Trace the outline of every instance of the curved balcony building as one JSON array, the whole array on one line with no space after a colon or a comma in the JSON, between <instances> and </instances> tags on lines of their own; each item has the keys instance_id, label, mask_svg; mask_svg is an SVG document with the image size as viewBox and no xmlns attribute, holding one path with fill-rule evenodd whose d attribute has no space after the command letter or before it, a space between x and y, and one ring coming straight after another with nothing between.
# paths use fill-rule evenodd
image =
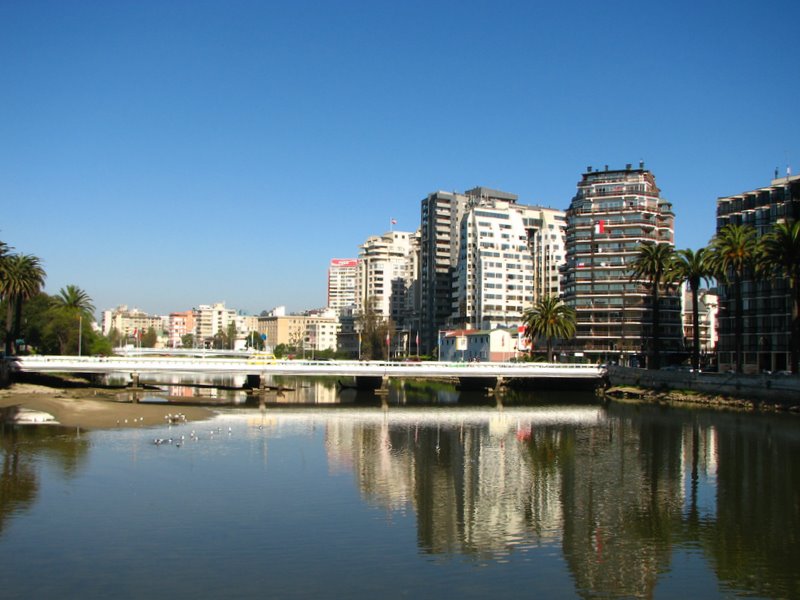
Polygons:
<instances>
[{"instance_id":1,"label":"curved balcony building","mask_svg":"<svg viewBox=\"0 0 800 600\"><path fill-rule=\"evenodd\" d=\"M630 263L635 260L640 245L649 242L674 244L674 216L671 203L661 197L653 175L641 162L637 170L629 165L623 170L593 170L590 166L578 184L577 191L566 213L566 262L562 270L562 289L565 302L576 310L578 327L572 350L595 361L610 362L643 366L652 342L652 320L651 291L647 281L630 279ZM681 307L679 290L662 290L659 304L660 334L662 355L682 352Z\"/></svg>"}]
</instances>

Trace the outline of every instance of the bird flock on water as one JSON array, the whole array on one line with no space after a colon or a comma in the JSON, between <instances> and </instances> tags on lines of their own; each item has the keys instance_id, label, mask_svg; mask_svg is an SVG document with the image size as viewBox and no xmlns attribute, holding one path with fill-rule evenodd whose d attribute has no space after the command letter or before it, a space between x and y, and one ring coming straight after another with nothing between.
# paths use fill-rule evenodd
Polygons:
<instances>
[{"instance_id":1,"label":"bird flock on water","mask_svg":"<svg viewBox=\"0 0 800 600\"><path fill-rule=\"evenodd\" d=\"M179 447L186 442L186 435L181 435L180 437L158 438L154 438L153 444L157 446L167 444ZM169 414L165 415L165 420L169 426L186 423L186 417L181 413L176 414ZM215 435L219 435L223 434L223 429L221 426L208 431L212 440ZM189 441L198 441L200 438L195 429L192 429L189 435ZM232 428L228 426L227 431L228 436L232 434Z\"/></svg>"}]
</instances>

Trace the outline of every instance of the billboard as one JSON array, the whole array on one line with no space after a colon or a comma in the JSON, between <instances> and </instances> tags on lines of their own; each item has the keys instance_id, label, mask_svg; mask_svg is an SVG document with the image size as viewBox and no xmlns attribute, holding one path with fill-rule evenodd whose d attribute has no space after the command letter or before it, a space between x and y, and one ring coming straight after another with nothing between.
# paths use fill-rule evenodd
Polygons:
<instances>
[{"instance_id":1,"label":"billboard","mask_svg":"<svg viewBox=\"0 0 800 600\"><path fill-rule=\"evenodd\" d=\"M331 259L330 264L331 267L356 267L358 263L358 259Z\"/></svg>"}]
</instances>

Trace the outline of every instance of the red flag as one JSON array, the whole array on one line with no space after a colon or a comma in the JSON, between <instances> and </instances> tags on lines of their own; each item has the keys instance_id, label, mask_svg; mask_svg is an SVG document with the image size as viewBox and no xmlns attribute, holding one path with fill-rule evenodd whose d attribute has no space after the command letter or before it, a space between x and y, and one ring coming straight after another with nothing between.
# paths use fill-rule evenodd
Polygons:
<instances>
[{"instance_id":1,"label":"red flag","mask_svg":"<svg viewBox=\"0 0 800 600\"><path fill-rule=\"evenodd\" d=\"M595 233L597 234L601 234L605 233L605 221L603 220L599 220L595 225Z\"/></svg>"}]
</instances>

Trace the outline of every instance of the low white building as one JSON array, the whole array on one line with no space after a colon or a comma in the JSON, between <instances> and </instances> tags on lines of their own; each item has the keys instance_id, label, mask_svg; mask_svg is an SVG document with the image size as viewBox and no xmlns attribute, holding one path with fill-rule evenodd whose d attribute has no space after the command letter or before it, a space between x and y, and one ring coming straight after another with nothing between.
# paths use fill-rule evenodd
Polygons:
<instances>
[{"instance_id":1,"label":"low white building","mask_svg":"<svg viewBox=\"0 0 800 600\"><path fill-rule=\"evenodd\" d=\"M446 362L505 362L516 358L519 354L520 337L516 329L497 328L490 330L474 330L470 329L447 331L441 331L439 345L439 360Z\"/></svg>"}]
</instances>

